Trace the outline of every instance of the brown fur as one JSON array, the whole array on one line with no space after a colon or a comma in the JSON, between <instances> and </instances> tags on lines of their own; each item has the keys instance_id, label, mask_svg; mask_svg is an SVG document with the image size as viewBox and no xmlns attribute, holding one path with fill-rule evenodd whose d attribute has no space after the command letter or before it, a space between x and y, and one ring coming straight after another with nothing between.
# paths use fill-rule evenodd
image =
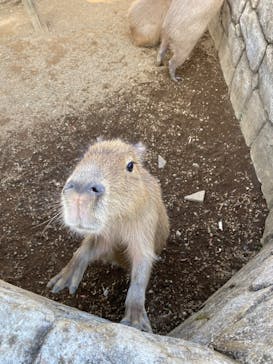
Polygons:
<instances>
[{"instance_id":1,"label":"brown fur","mask_svg":"<svg viewBox=\"0 0 273 364\"><path fill-rule=\"evenodd\" d=\"M157 45L160 41L161 29L164 18L170 5L171 0L135 0L131 6L128 13L129 26L134 44L138 46L153 47Z\"/></svg>"},{"instance_id":2,"label":"brown fur","mask_svg":"<svg viewBox=\"0 0 273 364\"><path fill-rule=\"evenodd\" d=\"M175 75L176 68L182 65L189 56L198 41L207 28L209 23L219 10L224 0L172 0L172 1L162 26L162 38L159 53L157 59L158 65L162 64L163 58L168 48L170 48L173 54L173 56L169 62L169 72L171 77L174 81L178 81Z\"/></svg>"},{"instance_id":3,"label":"brown fur","mask_svg":"<svg viewBox=\"0 0 273 364\"><path fill-rule=\"evenodd\" d=\"M83 243L66 267L49 282L48 286L52 288L54 293L68 286L71 294L75 292L89 263L95 260L99 260L117 263L129 269L131 274L131 284L127 295L125 317L123 321L127 324L150 332L150 326L144 306L145 298L145 292L148 282L153 261L165 245L169 230L169 222L162 199L159 183L142 165L143 156L145 149L142 144L131 145L118 140L98 142L91 146L83 158L79 163L65 185L62 196L63 215L65 224L75 231L85 236ZM89 186L103 186L104 192L98 196L91 191ZM133 171L129 172L126 167L130 161L135 161Z\"/></svg>"}]
</instances>

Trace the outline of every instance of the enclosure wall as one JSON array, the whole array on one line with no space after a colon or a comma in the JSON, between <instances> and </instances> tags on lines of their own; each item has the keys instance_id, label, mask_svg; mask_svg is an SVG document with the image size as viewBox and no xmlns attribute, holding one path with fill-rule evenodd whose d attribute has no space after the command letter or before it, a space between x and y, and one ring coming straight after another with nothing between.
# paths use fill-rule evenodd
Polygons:
<instances>
[{"instance_id":1,"label":"enclosure wall","mask_svg":"<svg viewBox=\"0 0 273 364\"><path fill-rule=\"evenodd\" d=\"M220 12L210 25L209 30L217 48L224 77L229 89L230 98L237 118L240 124L245 140L251 151L251 156L258 178L262 185L262 190L270 210L273 206L273 11L272 0L226 0Z\"/></svg>"}]
</instances>

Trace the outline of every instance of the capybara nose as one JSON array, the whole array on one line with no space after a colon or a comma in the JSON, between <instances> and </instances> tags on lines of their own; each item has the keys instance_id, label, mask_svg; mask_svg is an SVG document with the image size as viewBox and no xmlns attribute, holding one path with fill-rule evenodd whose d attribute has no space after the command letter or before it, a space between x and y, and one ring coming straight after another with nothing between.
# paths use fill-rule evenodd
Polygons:
<instances>
[{"instance_id":1,"label":"capybara nose","mask_svg":"<svg viewBox=\"0 0 273 364\"><path fill-rule=\"evenodd\" d=\"M83 192L86 192L92 195L99 196L103 195L105 191L105 186L99 183L89 183L89 185L88 183L84 189L85 191Z\"/></svg>"},{"instance_id":2,"label":"capybara nose","mask_svg":"<svg viewBox=\"0 0 273 364\"><path fill-rule=\"evenodd\" d=\"M76 189L77 186L76 185L73 181L68 181L70 182L67 182L63 188L63 193L68 192L66 191L71 191L75 189Z\"/></svg>"}]
</instances>

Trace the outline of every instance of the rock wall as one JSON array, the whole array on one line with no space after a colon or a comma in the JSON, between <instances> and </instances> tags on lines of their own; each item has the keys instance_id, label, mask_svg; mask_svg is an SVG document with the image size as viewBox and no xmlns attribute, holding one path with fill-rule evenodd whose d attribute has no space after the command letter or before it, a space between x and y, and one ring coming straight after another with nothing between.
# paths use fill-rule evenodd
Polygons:
<instances>
[{"instance_id":1,"label":"rock wall","mask_svg":"<svg viewBox=\"0 0 273 364\"><path fill-rule=\"evenodd\" d=\"M226 0L220 12L210 25L209 29L216 46L225 80L228 86L230 97L236 116L239 121L246 143L250 148L251 156L258 178L262 185L262 190L267 202L269 209L273 209L273 6L272 0Z\"/></svg>"}]
</instances>

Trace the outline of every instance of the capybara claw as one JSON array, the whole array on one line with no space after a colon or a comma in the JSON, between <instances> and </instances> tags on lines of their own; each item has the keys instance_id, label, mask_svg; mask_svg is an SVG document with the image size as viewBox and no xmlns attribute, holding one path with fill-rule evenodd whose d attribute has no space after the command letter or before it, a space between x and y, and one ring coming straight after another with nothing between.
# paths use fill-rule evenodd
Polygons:
<instances>
[{"instance_id":1,"label":"capybara claw","mask_svg":"<svg viewBox=\"0 0 273 364\"><path fill-rule=\"evenodd\" d=\"M141 331L148 332L152 333L152 329L147 314L145 310L137 315L137 317L135 316L136 312L134 310L130 310L129 308L127 315L121 320L121 324L128 326L133 327Z\"/></svg>"}]
</instances>

